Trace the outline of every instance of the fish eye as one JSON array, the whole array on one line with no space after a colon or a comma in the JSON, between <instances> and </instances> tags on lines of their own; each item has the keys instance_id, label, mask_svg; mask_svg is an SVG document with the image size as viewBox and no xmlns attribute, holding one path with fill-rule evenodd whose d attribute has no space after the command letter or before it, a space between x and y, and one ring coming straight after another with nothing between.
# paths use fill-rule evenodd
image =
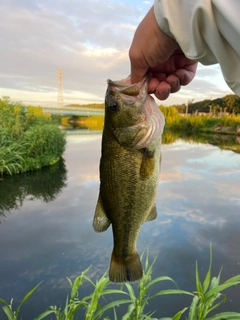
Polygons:
<instances>
[{"instance_id":1,"label":"fish eye","mask_svg":"<svg viewBox=\"0 0 240 320\"><path fill-rule=\"evenodd\" d=\"M118 103L116 102L114 102L109 105L110 110L115 112L118 111L119 107Z\"/></svg>"}]
</instances>

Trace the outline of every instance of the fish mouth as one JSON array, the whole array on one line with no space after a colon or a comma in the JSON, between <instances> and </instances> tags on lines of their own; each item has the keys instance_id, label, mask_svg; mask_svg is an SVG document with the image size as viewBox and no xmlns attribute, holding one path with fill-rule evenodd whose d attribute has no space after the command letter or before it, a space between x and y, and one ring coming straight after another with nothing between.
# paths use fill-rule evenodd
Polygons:
<instances>
[{"instance_id":1,"label":"fish mouth","mask_svg":"<svg viewBox=\"0 0 240 320\"><path fill-rule=\"evenodd\" d=\"M146 76L138 83L131 84L131 80L129 75L127 78L119 81L113 81L109 79L107 81L110 92L111 91L114 93L118 93L122 99L123 97L124 101L127 97L127 96L131 97L144 96L147 92L148 81L148 77Z\"/></svg>"}]
</instances>

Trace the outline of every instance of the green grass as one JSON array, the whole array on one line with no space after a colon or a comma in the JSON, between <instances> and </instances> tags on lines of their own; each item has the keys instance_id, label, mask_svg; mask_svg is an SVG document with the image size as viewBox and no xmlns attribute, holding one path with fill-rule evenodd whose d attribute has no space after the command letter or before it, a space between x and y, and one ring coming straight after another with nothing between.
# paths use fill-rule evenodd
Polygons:
<instances>
[{"instance_id":1,"label":"green grass","mask_svg":"<svg viewBox=\"0 0 240 320\"><path fill-rule=\"evenodd\" d=\"M64 133L58 128L56 123L52 119L50 114L45 114L41 107L25 107L19 103L12 102L9 97L3 97L0 101L0 174L14 174L41 168L47 165L51 165L57 162L60 158L65 148L66 141Z\"/></svg>"},{"instance_id":2,"label":"green grass","mask_svg":"<svg viewBox=\"0 0 240 320\"><path fill-rule=\"evenodd\" d=\"M55 164L60 158L64 151L66 143L65 134L57 128L57 126L50 124L45 124L43 125L35 125L31 127L19 137L14 139L6 132L0 130L0 174L14 174L39 169L45 166Z\"/></svg>"},{"instance_id":3,"label":"green grass","mask_svg":"<svg viewBox=\"0 0 240 320\"><path fill-rule=\"evenodd\" d=\"M215 132L226 134L237 134L237 130L240 126L240 115L236 115L224 116L219 117L206 115L193 115L186 117L180 115L175 107L159 107L164 114L166 123L165 130L169 130L177 132L193 133L191 134L203 132L207 133L217 133ZM218 130L215 129L218 127Z\"/></svg>"},{"instance_id":4,"label":"green grass","mask_svg":"<svg viewBox=\"0 0 240 320\"><path fill-rule=\"evenodd\" d=\"M110 283L106 273L98 280L94 283L87 275L91 267L88 268L78 277L73 281L68 279L71 289L70 294L66 299L65 307L51 306L45 311L33 320L41 320L52 314L56 320L72 320L77 319L77 312L82 308L85 314L84 320L96 320L100 319L109 320L116 320L120 319L117 314L116 307L123 304L127 305L127 311L121 320L160 320L154 316L154 312L146 313L145 308L148 303L151 299L161 299L161 296L170 295L187 295L191 300L188 307L183 308L172 317L159 318L162 320L177 320L181 319L194 320L235 320L240 319L240 313L228 311L228 312L216 313L218 307L226 301L226 296L221 292L226 289L240 284L240 275L231 278L220 284L221 270L217 276L212 276L212 248L210 245L210 260L208 270L202 282L199 277L198 264L196 261L195 280L196 278L196 291L190 292L179 289L173 279L167 276L162 276L152 279L152 271L156 259L149 265L148 254L145 255L145 265L143 278L139 282L137 292L129 282L122 285L115 289L110 288ZM12 298L9 304L4 300L0 298L0 303L4 304L2 308L8 320L16 320L20 319L20 310L24 304L34 293L40 285L40 283L31 290L23 299L17 308L14 311ZM150 295L150 288L156 284L158 288L163 280L173 284L175 288L160 290L154 294ZM92 285L92 292L90 295L81 297L80 294L81 285L85 280ZM106 311L112 310L112 318L106 317ZM213 314L209 317L209 313ZM105 302L103 306L102 301Z\"/></svg>"}]
</instances>

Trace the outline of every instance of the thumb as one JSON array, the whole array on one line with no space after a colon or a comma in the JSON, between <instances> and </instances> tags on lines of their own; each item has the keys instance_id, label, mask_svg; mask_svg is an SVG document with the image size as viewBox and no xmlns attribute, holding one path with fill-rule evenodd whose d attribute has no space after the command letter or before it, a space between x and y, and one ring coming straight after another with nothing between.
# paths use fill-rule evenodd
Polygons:
<instances>
[{"instance_id":1,"label":"thumb","mask_svg":"<svg viewBox=\"0 0 240 320\"><path fill-rule=\"evenodd\" d=\"M149 69L137 69L131 66L131 73L130 77L131 81L132 84L137 83L139 83L143 78L148 70Z\"/></svg>"},{"instance_id":2,"label":"thumb","mask_svg":"<svg viewBox=\"0 0 240 320\"><path fill-rule=\"evenodd\" d=\"M144 59L133 53L132 46L129 51L129 55L131 67L131 76L130 74L131 84L140 82L148 70L149 68L147 64L143 63L145 61L143 61Z\"/></svg>"}]
</instances>

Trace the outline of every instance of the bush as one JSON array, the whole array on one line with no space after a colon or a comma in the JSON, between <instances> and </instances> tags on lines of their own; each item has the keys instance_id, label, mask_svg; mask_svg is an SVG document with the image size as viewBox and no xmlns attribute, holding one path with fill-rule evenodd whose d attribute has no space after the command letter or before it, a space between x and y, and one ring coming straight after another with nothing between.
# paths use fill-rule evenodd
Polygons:
<instances>
[{"instance_id":1,"label":"bush","mask_svg":"<svg viewBox=\"0 0 240 320\"><path fill-rule=\"evenodd\" d=\"M9 174L24 172L30 170L39 169L44 166L56 163L60 158L64 151L66 143L65 135L57 126L52 123L51 115L43 112L41 107L25 107L18 103L12 103L9 97L3 97L0 101L0 174L6 173Z\"/></svg>"}]
</instances>

